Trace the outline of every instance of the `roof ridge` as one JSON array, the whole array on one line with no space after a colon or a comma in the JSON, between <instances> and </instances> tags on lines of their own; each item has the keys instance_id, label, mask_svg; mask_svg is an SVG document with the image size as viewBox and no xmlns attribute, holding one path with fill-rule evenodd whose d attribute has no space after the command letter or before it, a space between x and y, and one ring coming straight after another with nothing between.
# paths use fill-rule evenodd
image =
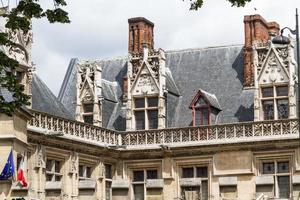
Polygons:
<instances>
[{"instance_id":1,"label":"roof ridge","mask_svg":"<svg viewBox=\"0 0 300 200\"><path fill-rule=\"evenodd\" d=\"M198 51L210 49L218 49L232 47L239 47L244 45L242 44L230 44L232 45L227 45L213 46L201 47L189 48L183 49L167 50L165 52L166 54L170 53L183 52Z\"/></svg>"}]
</instances>

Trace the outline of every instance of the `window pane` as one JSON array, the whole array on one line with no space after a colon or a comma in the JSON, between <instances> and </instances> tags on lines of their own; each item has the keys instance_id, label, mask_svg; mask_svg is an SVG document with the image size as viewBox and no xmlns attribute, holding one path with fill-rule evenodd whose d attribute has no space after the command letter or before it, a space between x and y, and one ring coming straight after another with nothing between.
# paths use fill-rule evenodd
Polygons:
<instances>
[{"instance_id":1,"label":"window pane","mask_svg":"<svg viewBox=\"0 0 300 200\"><path fill-rule=\"evenodd\" d=\"M194 176L194 168L190 167L192 168L182 168L182 178L193 178Z\"/></svg>"},{"instance_id":2,"label":"window pane","mask_svg":"<svg viewBox=\"0 0 300 200\"><path fill-rule=\"evenodd\" d=\"M136 126L136 130L144 130L145 128L145 111L135 111L135 116Z\"/></svg>"},{"instance_id":3,"label":"window pane","mask_svg":"<svg viewBox=\"0 0 300 200\"><path fill-rule=\"evenodd\" d=\"M151 97L149 98L148 99L148 107L157 107L158 105L158 98L156 97Z\"/></svg>"},{"instance_id":4,"label":"window pane","mask_svg":"<svg viewBox=\"0 0 300 200\"><path fill-rule=\"evenodd\" d=\"M91 178L91 167L86 167L86 178Z\"/></svg>"},{"instance_id":5,"label":"window pane","mask_svg":"<svg viewBox=\"0 0 300 200\"><path fill-rule=\"evenodd\" d=\"M149 129L157 129L158 127L158 110L148 110L148 115L149 125Z\"/></svg>"},{"instance_id":6,"label":"window pane","mask_svg":"<svg viewBox=\"0 0 300 200\"><path fill-rule=\"evenodd\" d=\"M262 173L265 174L274 174L275 172L274 162L269 162L271 163L263 163L263 169Z\"/></svg>"},{"instance_id":7,"label":"window pane","mask_svg":"<svg viewBox=\"0 0 300 200\"><path fill-rule=\"evenodd\" d=\"M157 177L158 175L157 174L157 170L147 170L147 179L155 179L159 178Z\"/></svg>"},{"instance_id":8,"label":"window pane","mask_svg":"<svg viewBox=\"0 0 300 200\"><path fill-rule=\"evenodd\" d=\"M133 190L134 194L134 200L144 200L144 185L142 184L137 184L139 185L134 185L133 188L134 192Z\"/></svg>"},{"instance_id":9,"label":"window pane","mask_svg":"<svg viewBox=\"0 0 300 200\"><path fill-rule=\"evenodd\" d=\"M279 196L279 198L286 198L286 199L290 198L290 183L289 176L279 176L277 177L278 182Z\"/></svg>"},{"instance_id":10,"label":"window pane","mask_svg":"<svg viewBox=\"0 0 300 200\"><path fill-rule=\"evenodd\" d=\"M79 177L83 177L84 175L84 169L82 165L79 165Z\"/></svg>"},{"instance_id":11,"label":"window pane","mask_svg":"<svg viewBox=\"0 0 300 200\"><path fill-rule=\"evenodd\" d=\"M201 125L201 112L198 108L196 111L195 109L195 125L197 126Z\"/></svg>"},{"instance_id":12,"label":"window pane","mask_svg":"<svg viewBox=\"0 0 300 200\"><path fill-rule=\"evenodd\" d=\"M55 161L55 171L56 173L60 173L60 161Z\"/></svg>"},{"instance_id":13,"label":"window pane","mask_svg":"<svg viewBox=\"0 0 300 200\"><path fill-rule=\"evenodd\" d=\"M196 170L197 174L195 175L198 177L208 177L207 167L197 167Z\"/></svg>"},{"instance_id":14,"label":"window pane","mask_svg":"<svg viewBox=\"0 0 300 200\"><path fill-rule=\"evenodd\" d=\"M263 106L264 118L265 120L269 120L274 119L274 109L273 100L269 101L263 101Z\"/></svg>"},{"instance_id":15,"label":"window pane","mask_svg":"<svg viewBox=\"0 0 300 200\"><path fill-rule=\"evenodd\" d=\"M203 125L209 125L209 112L208 108L202 110L203 114L202 112L203 116L202 114L203 119L202 122L203 120Z\"/></svg>"},{"instance_id":16,"label":"window pane","mask_svg":"<svg viewBox=\"0 0 300 200\"><path fill-rule=\"evenodd\" d=\"M273 97L274 96L273 91L273 87L269 87L267 88L262 88L262 97Z\"/></svg>"},{"instance_id":17,"label":"window pane","mask_svg":"<svg viewBox=\"0 0 300 200\"><path fill-rule=\"evenodd\" d=\"M134 171L133 174L133 180L136 181L144 181L144 171Z\"/></svg>"},{"instance_id":18,"label":"window pane","mask_svg":"<svg viewBox=\"0 0 300 200\"><path fill-rule=\"evenodd\" d=\"M21 83L23 78L23 74L25 73L18 71L16 73L16 79L17 83Z\"/></svg>"},{"instance_id":19,"label":"window pane","mask_svg":"<svg viewBox=\"0 0 300 200\"><path fill-rule=\"evenodd\" d=\"M277 89L276 90L277 96L288 96L288 87L286 86L279 86L275 88Z\"/></svg>"},{"instance_id":20,"label":"window pane","mask_svg":"<svg viewBox=\"0 0 300 200\"><path fill-rule=\"evenodd\" d=\"M278 119L287 119L289 116L289 112L288 99L280 99L282 100L277 100L277 107L278 115Z\"/></svg>"},{"instance_id":21,"label":"window pane","mask_svg":"<svg viewBox=\"0 0 300 200\"><path fill-rule=\"evenodd\" d=\"M47 158L46 165L46 171L52 171L52 160L48 160Z\"/></svg>"},{"instance_id":22,"label":"window pane","mask_svg":"<svg viewBox=\"0 0 300 200\"><path fill-rule=\"evenodd\" d=\"M55 175L55 181L61 181L61 176Z\"/></svg>"},{"instance_id":23,"label":"window pane","mask_svg":"<svg viewBox=\"0 0 300 200\"><path fill-rule=\"evenodd\" d=\"M93 109L94 105L92 104L83 104L83 107L84 113L88 113L93 112Z\"/></svg>"},{"instance_id":24,"label":"window pane","mask_svg":"<svg viewBox=\"0 0 300 200\"><path fill-rule=\"evenodd\" d=\"M196 104L195 106L198 107L207 106L207 105L203 98L199 98L199 99Z\"/></svg>"},{"instance_id":25,"label":"window pane","mask_svg":"<svg viewBox=\"0 0 300 200\"><path fill-rule=\"evenodd\" d=\"M105 183L105 194L106 192L105 196L105 200L111 200L111 193L112 189L111 186L111 182L107 181Z\"/></svg>"},{"instance_id":26,"label":"window pane","mask_svg":"<svg viewBox=\"0 0 300 200\"><path fill-rule=\"evenodd\" d=\"M52 181L52 177L55 176L51 174L47 174L46 177L46 181Z\"/></svg>"},{"instance_id":27,"label":"window pane","mask_svg":"<svg viewBox=\"0 0 300 200\"><path fill-rule=\"evenodd\" d=\"M137 98L139 99L135 99L135 108L144 108L145 106L145 99L143 98Z\"/></svg>"},{"instance_id":28,"label":"window pane","mask_svg":"<svg viewBox=\"0 0 300 200\"><path fill-rule=\"evenodd\" d=\"M110 179L112 179L112 166L108 164L105 164L105 178Z\"/></svg>"},{"instance_id":29,"label":"window pane","mask_svg":"<svg viewBox=\"0 0 300 200\"><path fill-rule=\"evenodd\" d=\"M277 172L280 173L288 173L289 171L289 162L288 161L284 161L282 162L278 162L277 165L278 165L277 168Z\"/></svg>"},{"instance_id":30,"label":"window pane","mask_svg":"<svg viewBox=\"0 0 300 200\"><path fill-rule=\"evenodd\" d=\"M83 115L84 122L89 124L93 124L93 115L85 115L84 117Z\"/></svg>"}]
</instances>

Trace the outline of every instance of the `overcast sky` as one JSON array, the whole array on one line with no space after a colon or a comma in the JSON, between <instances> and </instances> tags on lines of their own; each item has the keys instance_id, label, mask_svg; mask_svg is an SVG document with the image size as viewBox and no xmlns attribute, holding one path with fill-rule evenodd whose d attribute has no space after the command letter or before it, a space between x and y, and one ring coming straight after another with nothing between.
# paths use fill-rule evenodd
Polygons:
<instances>
[{"instance_id":1,"label":"overcast sky","mask_svg":"<svg viewBox=\"0 0 300 200\"><path fill-rule=\"evenodd\" d=\"M33 23L34 40L33 51L33 60L36 65L37 73L53 92L57 96L66 71L71 58L90 59L101 59L127 55L128 31L127 19L132 17L143 16L155 23L155 47L167 50L174 49L194 48L212 46L218 46L236 44L243 44L244 36L243 16L251 14L260 14L268 21L277 21L282 27L287 26L294 28L295 24L295 7L300 8L300 0L253 0L243 8L231 7L231 4L225 0L205 0L204 7L197 11L189 11L189 0L184 1L180 0L67 0L68 4L66 9L69 13L71 24L50 24L45 20L38 20Z\"/></svg>"}]
</instances>

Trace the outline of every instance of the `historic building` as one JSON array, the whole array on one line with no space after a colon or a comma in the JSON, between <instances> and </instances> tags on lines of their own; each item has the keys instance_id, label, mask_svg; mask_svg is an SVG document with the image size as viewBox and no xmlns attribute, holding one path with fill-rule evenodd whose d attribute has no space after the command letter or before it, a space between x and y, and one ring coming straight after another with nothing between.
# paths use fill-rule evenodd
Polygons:
<instances>
[{"instance_id":1,"label":"historic building","mask_svg":"<svg viewBox=\"0 0 300 200\"><path fill-rule=\"evenodd\" d=\"M12 117L0 114L0 171L0 199L24 199L55 200L63 199L76 200L94 199L119 200L131 199L138 200L243 200L300 199L300 153L296 98L297 69L294 53L294 39L278 37L280 28L276 22L268 22L259 15L244 16L245 34L245 44L227 46L169 51L154 48L154 23L142 17L128 19L129 26L128 57L105 60L85 60L71 59L59 94L56 98L42 80L33 71L30 48L32 40L31 32L25 35L21 32L9 33L20 45L19 49L1 49L20 61L20 68L14 72L25 89L26 93L32 96L32 107L18 109ZM5 88L0 88L0 94L8 102L13 100L13 96ZM24 169L25 184L16 173Z\"/></svg>"}]
</instances>

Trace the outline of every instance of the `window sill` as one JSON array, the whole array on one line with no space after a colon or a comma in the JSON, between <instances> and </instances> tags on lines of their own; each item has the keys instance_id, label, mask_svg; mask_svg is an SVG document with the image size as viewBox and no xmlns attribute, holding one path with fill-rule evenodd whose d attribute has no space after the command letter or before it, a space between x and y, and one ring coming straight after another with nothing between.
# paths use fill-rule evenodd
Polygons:
<instances>
[{"instance_id":1,"label":"window sill","mask_svg":"<svg viewBox=\"0 0 300 200\"><path fill-rule=\"evenodd\" d=\"M149 179L147 180L146 181L146 188L163 188L164 186L164 180L162 179Z\"/></svg>"},{"instance_id":2,"label":"window sill","mask_svg":"<svg viewBox=\"0 0 300 200\"><path fill-rule=\"evenodd\" d=\"M129 189L130 184L129 181L130 180L126 180L120 179L122 180L113 180L112 183L112 189Z\"/></svg>"},{"instance_id":3,"label":"window sill","mask_svg":"<svg viewBox=\"0 0 300 200\"><path fill-rule=\"evenodd\" d=\"M50 181L47 181L46 183L45 190L61 190L62 185L61 181L52 181L54 182Z\"/></svg>"},{"instance_id":4,"label":"window sill","mask_svg":"<svg viewBox=\"0 0 300 200\"><path fill-rule=\"evenodd\" d=\"M181 178L180 181L180 186L200 186L201 184L201 178Z\"/></svg>"},{"instance_id":5,"label":"window sill","mask_svg":"<svg viewBox=\"0 0 300 200\"><path fill-rule=\"evenodd\" d=\"M15 182L14 184L13 182L11 189L14 191L27 191L28 190L28 186L26 187L22 187L21 183L17 182Z\"/></svg>"},{"instance_id":6,"label":"window sill","mask_svg":"<svg viewBox=\"0 0 300 200\"><path fill-rule=\"evenodd\" d=\"M83 189L91 189L95 190L96 188L96 181L92 179L88 179L86 180L80 180L79 183L78 188L82 190Z\"/></svg>"}]
</instances>

